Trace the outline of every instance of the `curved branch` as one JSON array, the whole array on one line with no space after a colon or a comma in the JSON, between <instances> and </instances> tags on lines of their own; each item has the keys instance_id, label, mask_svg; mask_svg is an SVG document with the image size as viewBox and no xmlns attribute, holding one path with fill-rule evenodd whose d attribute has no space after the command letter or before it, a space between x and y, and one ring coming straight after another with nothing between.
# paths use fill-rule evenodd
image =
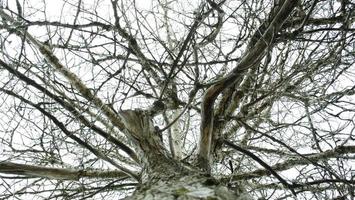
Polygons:
<instances>
[{"instance_id":1,"label":"curved branch","mask_svg":"<svg viewBox=\"0 0 355 200\"><path fill-rule=\"evenodd\" d=\"M202 117L201 128L201 136L199 146L198 159L198 163L200 167L206 170L209 170L210 154L213 125L214 103L220 93L224 90L242 79L247 70L257 65L264 56L264 52L273 41L273 37L280 29L288 17L298 1L294 0L286 0L272 20L262 37L258 39L257 43L250 49L246 52L237 66L227 75L220 80L220 81L208 88L204 96L202 106L201 112Z\"/></svg>"}]
</instances>

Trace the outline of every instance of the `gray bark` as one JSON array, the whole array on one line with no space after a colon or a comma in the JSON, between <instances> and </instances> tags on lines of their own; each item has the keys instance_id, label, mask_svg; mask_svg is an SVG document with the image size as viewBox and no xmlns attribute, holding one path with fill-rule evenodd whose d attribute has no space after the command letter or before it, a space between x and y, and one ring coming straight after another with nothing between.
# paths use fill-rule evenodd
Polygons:
<instances>
[{"instance_id":1,"label":"gray bark","mask_svg":"<svg viewBox=\"0 0 355 200\"><path fill-rule=\"evenodd\" d=\"M124 111L119 114L124 118L123 122L129 132L135 139L134 141L139 145L141 150L142 162L144 166L140 179L141 184L131 197L126 198L129 200L151 200L155 199L158 200L165 199L163 200L175 199L183 200L198 199L231 200L246 200L251 199L244 191L241 187L236 190L231 190L224 185L220 183L204 171L199 168L185 165L180 161L174 159L164 150L162 142L153 126L150 116L146 113L139 110L131 111Z\"/></svg>"},{"instance_id":2,"label":"gray bark","mask_svg":"<svg viewBox=\"0 0 355 200\"><path fill-rule=\"evenodd\" d=\"M219 184L216 180L211 177L206 176L198 173L194 175L190 174L185 175L181 175L178 177L167 177L160 179L156 179L142 186L136 190L134 194L130 197L126 198L126 200L162 200L160 199L169 200L190 200L197 199L220 200L250 200L252 199L245 191L241 186L237 189L234 190L230 189L223 185Z\"/></svg>"}]
</instances>

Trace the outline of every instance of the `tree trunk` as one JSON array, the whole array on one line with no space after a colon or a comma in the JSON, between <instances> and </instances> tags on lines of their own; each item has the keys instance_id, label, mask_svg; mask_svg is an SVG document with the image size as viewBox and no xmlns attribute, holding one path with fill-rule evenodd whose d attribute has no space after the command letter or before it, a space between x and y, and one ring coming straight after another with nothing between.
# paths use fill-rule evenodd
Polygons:
<instances>
[{"instance_id":1,"label":"tree trunk","mask_svg":"<svg viewBox=\"0 0 355 200\"><path fill-rule=\"evenodd\" d=\"M244 193L242 189L233 191L225 186L219 184L216 180L211 177L205 176L201 174L188 174L186 175L182 175L179 177L167 177L160 179L156 179L155 181L147 183L138 188L131 197L125 198L128 200L138 200L142 199L147 200L171 200L188 200L197 199L220 200L248 200L252 199L248 194Z\"/></svg>"},{"instance_id":2,"label":"tree trunk","mask_svg":"<svg viewBox=\"0 0 355 200\"><path fill-rule=\"evenodd\" d=\"M196 167L184 164L183 162L173 159L166 151L161 140L158 136L159 133L154 129L150 114L137 110L128 110L120 113L127 130L141 150L140 157L144 166L140 176L141 185L137 189L131 197L125 198L134 200L139 199L149 200L154 199L158 200L181 199L187 200L192 199L227 200L246 200L251 199L241 188L234 191L221 184L206 172Z\"/></svg>"}]
</instances>

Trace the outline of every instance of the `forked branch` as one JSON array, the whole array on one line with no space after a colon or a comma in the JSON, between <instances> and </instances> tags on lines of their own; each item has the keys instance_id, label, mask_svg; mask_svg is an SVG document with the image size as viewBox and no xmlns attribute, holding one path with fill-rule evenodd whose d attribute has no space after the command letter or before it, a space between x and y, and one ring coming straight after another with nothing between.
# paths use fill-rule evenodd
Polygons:
<instances>
[{"instance_id":1,"label":"forked branch","mask_svg":"<svg viewBox=\"0 0 355 200\"><path fill-rule=\"evenodd\" d=\"M202 118L201 123L201 136L199 146L198 159L198 163L200 167L206 170L209 170L210 154L211 149L211 145L214 116L214 104L218 96L221 92L235 83L242 79L247 70L255 66L260 62L264 55L265 50L272 44L274 36L281 28L283 24L297 4L298 1L294 0L287 0L281 5L276 9L271 9L278 11L276 15L272 13L269 15L274 15L274 17L262 36L251 49L248 49L237 66L228 74L224 77L218 82L209 87L205 93L202 104L201 114Z\"/></svg>"}]
</instances>

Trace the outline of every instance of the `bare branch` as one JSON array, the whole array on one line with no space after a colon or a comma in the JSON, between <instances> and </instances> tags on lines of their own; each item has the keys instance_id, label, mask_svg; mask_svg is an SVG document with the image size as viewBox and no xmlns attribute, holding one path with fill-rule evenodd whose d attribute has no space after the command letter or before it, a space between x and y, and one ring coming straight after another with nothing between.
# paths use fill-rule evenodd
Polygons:
<instances>
[{"instance_id":1,"label":"bare branch","mask_svg":"<svg viewBox=\"0 0 355 200\"><path fill-rule=\"evenodd\" d=\"M120 178L127 177L126 173L119 171L103 171L98 169L94 170L95 169L89 170L70 169L60 168L55 168L39 166L23 164L14 163L10 162L0 162L0 173L13 174L26 176L31 177L39 177L52 179L67 180L78 180L81 178L104 178L102 179L111 178Z\"/></svg>"}]
</instances>

